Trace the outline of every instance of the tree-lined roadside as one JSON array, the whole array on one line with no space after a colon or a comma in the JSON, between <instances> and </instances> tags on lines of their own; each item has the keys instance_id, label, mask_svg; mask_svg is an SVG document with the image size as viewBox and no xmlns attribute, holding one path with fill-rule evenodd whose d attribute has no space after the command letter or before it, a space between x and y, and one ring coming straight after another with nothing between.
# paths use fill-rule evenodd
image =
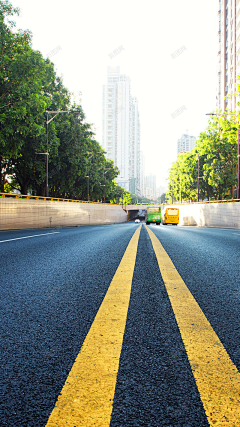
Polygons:
<instances>
[{"instance_id":1,"label":"tree-lined roadside","mask_svg":"<svg viewBox=\"0 0 240 427\"><path fill-rule=\"evenodd\" d=\"M222 112L217 112L217 116L213 115L209 121L207 129L201 133L195 142L195 146L193 150L189 152L179 154L177 160L173 162L169 173L168 182L168 191L167 195L169 200L173 199L177 201L198 200L198 180L199 182L199 200L233 199L237 197L238 171L238 138L239 118L237 112L228 111L223 114ZM236 96L240 96L240 85L238 85Z\"/></svg>"},{"instance_id":2,"label":"tree-lined roadside","mask_svg":"<svg viewBox=\"0 0 240 427\"><path fill-rule=\"evenodd\" d=\"M34 195L46 195L46 154L37 154L49 152L49 196L88 200L87 187L88 183L91 200L104 200L104 194L107 201L121 201L124 190L116 184L115 180L119 171L112 161L105 158L104 150L96 140L91 124L86 122L84 113L80 102L71 102L71 94L57 75L53 64L49 58L45 59L40 52L32 49L31 44L32 36L29 31L16 30L15 25L11 17L19 14L19 9L14 7L7 1L0 1L0 46L1 50L0 71L0 164L1 193L18 189L24 194L30 192ZM48 146L47 142L46 125L47 117L46 110L53 111L79 111L73 114L59 114L48 124ZM130 197L126 192L124 198Z\"/></svg>"}]
</instances>

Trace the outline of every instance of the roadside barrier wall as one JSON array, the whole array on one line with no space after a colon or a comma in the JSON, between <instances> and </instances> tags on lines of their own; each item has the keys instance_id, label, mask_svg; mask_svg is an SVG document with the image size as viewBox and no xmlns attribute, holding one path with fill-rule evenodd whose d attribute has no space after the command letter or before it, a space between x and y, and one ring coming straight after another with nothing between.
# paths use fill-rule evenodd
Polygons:
<instances>
[{"instance_id":1,"label":"roadside barrier wall","mask_svg":"<svg viewBox=\"0 0 240 427\"><path fill-rule=\"evenodd\" d=\"M212 227L235 228L240 228L240 203L235 202L223 203L201 203L181 205L177 204L172 206L179 208L179 225L192 226L208 226Z\"/></svg>"},{"instance_id":2,"label":"roadside barrier wall","mask_svg":"<svg viewBox=\"0 0 240 427\"><path fill-rule=\"evenodd\" d=\"M117 223L122 223L127 221L127 214L120 205L69 202L44 200L32 200L22 199L0 198L0 230L11 229L19 229L34 228L49 227L70 226L95 225Z\"/></svg>"},{"instance_id":3,"label":"roadside barrier wall","mask_svg":"<svg viewBox=\"0 0 240 427\"><path fill-rule=\"evenodd\" d=\"M115 205L96 203L88 203L72 201L61 201L41 200L22 198L10 198L0 197L0 230L68 226L95 225L105 224L122 223L128 221L128 215L121 205ZM233 228L240 228L240 203L236 202L223 203L204 203L182 204L169 205L169 207L174 206L180 209L180 218L179 225L192 226L203 226Z\"/></svg>"}]
</instances>

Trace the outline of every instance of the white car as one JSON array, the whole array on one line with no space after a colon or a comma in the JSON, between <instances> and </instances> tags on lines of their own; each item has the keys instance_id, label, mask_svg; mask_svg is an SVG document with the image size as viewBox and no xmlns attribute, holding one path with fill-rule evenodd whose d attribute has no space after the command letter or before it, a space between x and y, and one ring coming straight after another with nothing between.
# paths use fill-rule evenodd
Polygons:
<instances>
[{"instance_id":1,"label":"white car","mask_svg":"<svg viewBox=\"0 0 240 427\"><path fill-rule=\"evenodd\" d=\"M135 223L140 223L140 221L141 220L137 219L136 218Z\"/></svg>"}]
</instances>

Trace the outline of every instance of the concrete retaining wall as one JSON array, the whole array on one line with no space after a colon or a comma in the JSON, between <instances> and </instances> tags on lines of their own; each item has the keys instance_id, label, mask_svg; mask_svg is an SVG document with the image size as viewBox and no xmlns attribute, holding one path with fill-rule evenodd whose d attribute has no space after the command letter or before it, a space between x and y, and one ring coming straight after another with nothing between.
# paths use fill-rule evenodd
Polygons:
<instances>
[{"instance_id":1,"label":"concrete retaining wall","mask_svg":"<svg viewBox=\"0 0 240 427\"><path fill-rule=\"evenodd\" d=\"M95 225L117 223L122 223L127 221L128 217L127 213L122 209L122 206L106 204L94 204L70 202L64 202L22 199L0 198L0 229L18 229L48 227L87 225ZM240 203L228 202L230 203L176 205L170 205L180 208L180 220L179 225L189 225L218 227L231 228L240 228Z\"/></svg>"},{"instance_id":2,"label":"concrete retaining wall","mask_svg":"<svg viewBox=\"0 0 240 427\"><path fill-rule=\"evenodd\" d=\"M207 204L171 205L180 208L180 212L179 225L186 225L209 226L213 227L234 228L240 228L240 203L232 202L227 203L217 203Z\"/></svg>"},{"instance_id":3,"label":"concrete retaining wall","mask_svg":"<svg viewBox=\"0 0 240 427\"><path fill-rule=\"evenodd\" d=\"M70 202L45 201L41 200L14 199L8 198L0 198L0 229L20 229L33 228L62 226L93 225L120 223L127 221L127 213L123 210L121 206L104 204L94 204Z\"/></svg>"}]
</instances>

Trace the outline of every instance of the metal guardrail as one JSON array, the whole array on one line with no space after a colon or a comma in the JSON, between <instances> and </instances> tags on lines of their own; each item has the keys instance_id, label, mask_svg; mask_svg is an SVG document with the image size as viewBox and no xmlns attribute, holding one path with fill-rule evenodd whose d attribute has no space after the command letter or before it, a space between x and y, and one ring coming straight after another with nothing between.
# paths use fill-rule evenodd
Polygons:
<instances>
[{"instance_id":1,"label":"metal guardrail","mask_svg":"<svg viewBox=\"0 0 240 427\"><path fill-rule=\"evenodd\" d=\"M218 200L208 201L190 202L175 202L171 204L173 205L184 205L201 204L208 204L221 203L225 203L240 202L240 199L226 199L222 200ZM166 205L167 207L167 204Z\"/></svg>"},{"instance_id":2,"label":"metal guardrail","mask_svg":"<svg viewBox=\"0 0 240 427\"><path fill-rule=\"evenodd\" d=\"M0 198L6 198L23 199L27 199L42 200L47 201L45 200L53 201L72 202L78 203L95 204L99 204L103 205L104 203L101 202L85 201L73 199L69 199L56 197L49 197L39 196L27 195L11 193L1 193L0 191ZM105 204L109 206L109 203L105 203Z\"/></svg>"},{"instance_id":3,"label":"metal guardrail","mask_svg":"<svg viewBox=\"0 0 240 427\"><path fill-rule=\"evenodd\" d=\"M0 198L29 199L42 200L47 201L45 200L54 201L73 202L78 203L95 204L99 204L103 205L104 203L105 202L87 201L80 200L54 197L49 197L39 196L27 195L12 193L1 193L0 191ZM202 204L221 203L240 202L240 199L225 199L223 200L204 201L194 202L176 202L167 204L163 203L163 205L167 206L174 205L183 205L190 204L188 205L197 204ZM128 205L122 204L114 204L117 205L126 206ZM140 204L141 205L135 205L137 210L138 206L144 206ZM109 203L105 203L105 204L109 206ZM133 206L134 205L130 205L128 206ZM146 206L148 206L147 203Z\"/></svg>"}]
</instances>

